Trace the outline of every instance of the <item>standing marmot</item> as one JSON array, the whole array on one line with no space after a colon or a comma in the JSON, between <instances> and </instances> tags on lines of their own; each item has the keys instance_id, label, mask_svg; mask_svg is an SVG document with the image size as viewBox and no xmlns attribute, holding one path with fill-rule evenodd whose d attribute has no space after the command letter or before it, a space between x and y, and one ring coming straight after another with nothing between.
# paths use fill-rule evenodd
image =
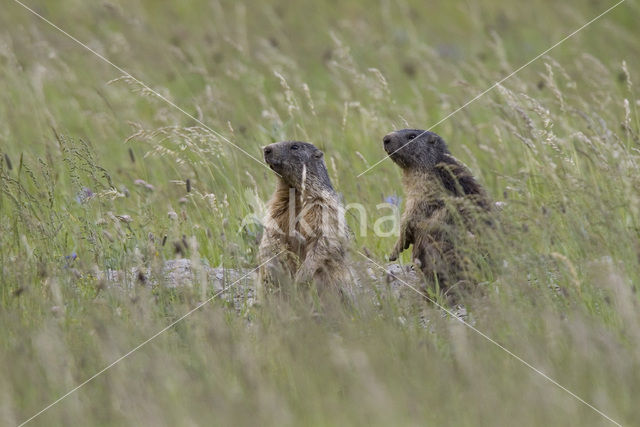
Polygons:
<instances>
[{"instance_id":1,"label":"standing marmot","mask_svg":"<svg viewBox=\"0 0 640 427\"><path fill-rule=\"evenodd\" d=\"M261 264L282 251L283 253L260 268L261 282L267 286L276 286L281 282L294 281L298 283L314 281L320 290L330 287L341 288L345 285L350 285L351 275L346 263L349 233L344 216L344 212L337 194L331 184L323 158L323 152L310 143L294 141L273 143L264 148L264 160L279 176L277 189L268 204L264 233L258 250Z\"/></svg>"},{"instance_id":2,"label":"standing marmot","mask_svg":"<svg viewBox=\"0 0 640 427\"><path fill-rule=\"evenodd\" d=\"M384 148L391 158L403 171L403 186L407 201L402 217L400 235L389 260L396 260L400 253L413 244L412 260L418 264L427 278L437 280L441 289L446 289L467 278L472 268L484 262L485 253L480 249L478 235L482 233L480 227L488 224L491 205L486 193L472 175L468 168L451 155L444 140L435 133L412 129L404 129L390 133L383 138Z\"/></svg>"}]
</instances>

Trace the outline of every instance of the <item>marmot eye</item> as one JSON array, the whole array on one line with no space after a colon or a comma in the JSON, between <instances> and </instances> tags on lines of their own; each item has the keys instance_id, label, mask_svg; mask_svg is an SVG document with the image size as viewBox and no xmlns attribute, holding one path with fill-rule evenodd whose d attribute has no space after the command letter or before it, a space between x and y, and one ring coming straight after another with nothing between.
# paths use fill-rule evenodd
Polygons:
<instances>
[{"instance_id":1,"label":"marmot eye","mask_svg":"<svg viewBox=\"0 0 640 427\"><path fill-rule=\"evenodd\" d=\"M292 150L296 150L300 147L299 146L298 144L294 144L289 148Z\"/></svg>"},{"instance_id":2,"label":"marmot eye","mask_svg":"<svg viewBox=\"0 0 640 427\"><path fill-rule=\"evenodd\" d=\"M413 133L411 135L410 133L407 137L408 140L412 140L415 139L417 135Z\"/></svg>"}]
</instances>

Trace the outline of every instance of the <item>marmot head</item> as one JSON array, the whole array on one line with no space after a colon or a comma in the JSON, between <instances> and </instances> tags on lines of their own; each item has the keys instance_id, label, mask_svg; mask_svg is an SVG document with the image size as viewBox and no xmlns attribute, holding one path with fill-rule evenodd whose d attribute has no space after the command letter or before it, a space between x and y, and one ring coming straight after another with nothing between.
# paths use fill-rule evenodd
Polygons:
<instances>
[{"instance_id":1,"label":"marmot head","mask_svg":"<svg viewBox=\"0 0 640 427\"><path fill-rule=\"evenodd\" d=\"M328 174L323 158L323 152L312 144L298 141L285 141L275 143L268 145L263 149L265 161L271 169L278 173L283 181L291 187L301 190L304 186L307 190L333 189Z\"/></svg>"},{"instance_id":2,"label":"marmot head","mask_svg":"<svg viewBox=\"0 0 640 427\"><path fill-rule=\"evenodd\" d=\"M402 129L390 133L383 138L384 149L389 155L391 159L403 169L420 170L431 170L440 162L445 154L450 154L445 142L441 137L432 132L416 129Z\"/></svg>"}]
</instances>

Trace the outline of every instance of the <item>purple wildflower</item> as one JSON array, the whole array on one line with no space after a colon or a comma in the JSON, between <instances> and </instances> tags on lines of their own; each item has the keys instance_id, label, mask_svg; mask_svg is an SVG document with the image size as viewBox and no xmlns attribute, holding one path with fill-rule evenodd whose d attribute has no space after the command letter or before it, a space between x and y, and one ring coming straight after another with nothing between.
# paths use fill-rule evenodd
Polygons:
<instances>
[{"instance_id":1,"label":"purple wildflower","mask_svg":"<svg viewBox=\"0 0 640 427\"><path fill-rule=\"evenodd\" d=\"M93 191L87 187L82 187L81 191L78 192L76 196L76 200L79 204L83 204L84 203L93 197L94 195Z\"/></svg>"},{"instance_id":2,"label":"purple wildflower","mask_svg":"<svg viewBox=\"0 0 640 427\"><path fill-rule=\"evenodd\" d=\"M394 194L394 195L387 196L385 199L385 203L392 204L390 205L398 206L401 204L402 198Z\"/></svg>"},{"instance_id":3,"label":"purple wildflower","mask_svg":"<svg viewBox=\"0 0 640 427\"><path fill-rule=\"evenodd\" d=\"M70 255L66 255L65 258L65 263L64 268L69 268L71 265L77 258L78 257L76 252L72 252Z\"/></svg>"}]
</instances>

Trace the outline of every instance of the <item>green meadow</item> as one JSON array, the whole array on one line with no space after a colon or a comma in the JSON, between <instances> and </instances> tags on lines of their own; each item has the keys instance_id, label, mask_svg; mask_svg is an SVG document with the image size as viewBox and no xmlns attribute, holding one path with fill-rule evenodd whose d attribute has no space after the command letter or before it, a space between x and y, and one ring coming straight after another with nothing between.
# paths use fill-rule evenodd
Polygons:
<instances>
[{"instance_id":1,"label":"green meadow","mask_svg":"<svg viewBox=\"0 0 640 427\"><path fill-rule=\"evenodd\" d=\"M25 0L25 4L60 29L56 29L13 0L3 2L0 23L0 424L45 426L196 425L396 425L507 426L640 424L640 33L640 2L627 0L532 62L535 58L616 4L616 0L553 2L380 0L376 1L244 0L134 1ZM256 267L264 205L276 186L276 175L262 164L261 146L295 138L322 148L333 185L347 203L361 203L368 215L367 234L356 233L351 258L368 281L376 296L345 304L323 304L303 291L293 298L235 305L200 280L174 287L159 276L119 282L105 279L104 271L160 270L165 261L184 257L202 265L247 271ZM494 201L505 202L490 249L499 268L477 273L478 293L465 298L468 327L428 301L399 296L384 284L383 274L358 251L384 266L397 238L376 236L372 231L374 219L390 214L378 204L403 198L400 169L388 159L359 176L385 156L381 138L393 129L430 127L447 141L451 152L469 166ZM212 300L115 364L117 360L213 296ZM349 214L350 228L359 231L361 220Z\"/></svg>"}]
</instances>

